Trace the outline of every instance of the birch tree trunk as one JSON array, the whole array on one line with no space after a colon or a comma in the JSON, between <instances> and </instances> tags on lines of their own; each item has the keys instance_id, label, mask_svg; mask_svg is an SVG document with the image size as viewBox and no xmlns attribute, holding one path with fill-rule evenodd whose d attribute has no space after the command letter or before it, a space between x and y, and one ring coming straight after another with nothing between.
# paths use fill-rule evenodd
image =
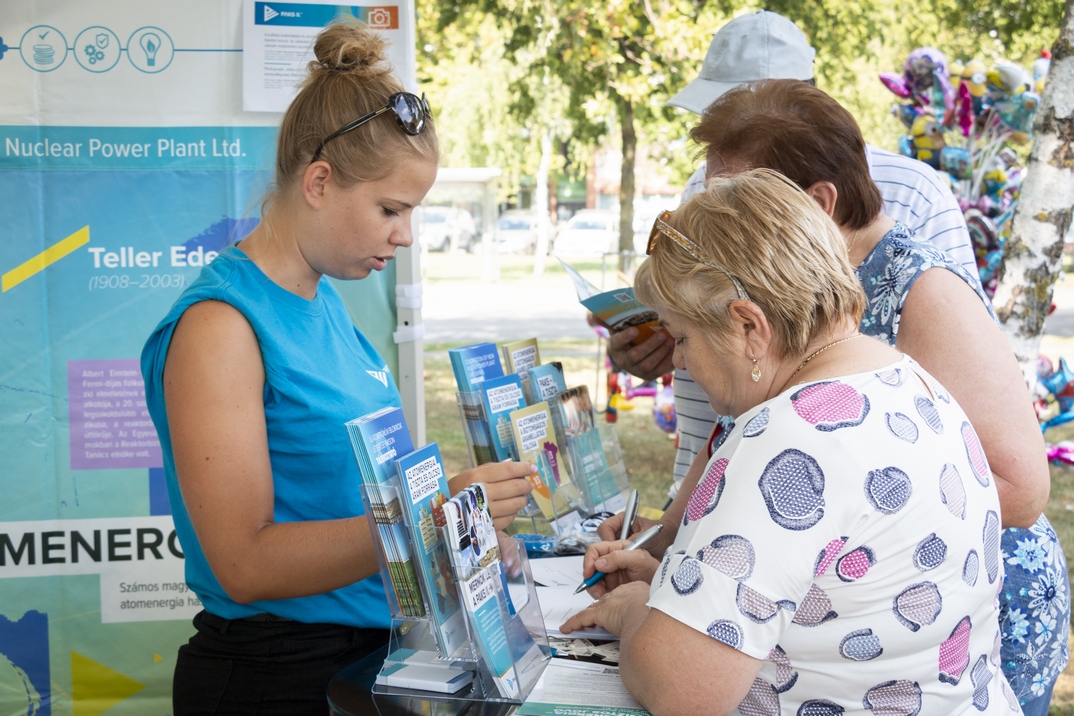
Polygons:
<instances>
[{"instance_id":1,"label":"birch tree trunk","mask_svg":"<svg viewBox=\"0 0 1074 716\"><path fill-rule=\"evenodd\" d=\"M1003 330L1031 385L1036 381L1035 368L1044 322L1050 306L1054 284L1058 277L1065 236L1070 225L1074 198L1074 0L1067 0L1063 23L1053 49L1052 61L1035 121L1033 143L1004 255L1000 278L993 302Z\"/></svg>"},{"instance_id":2,"label":"birch tree trunk","mask_svg":"<svg viewBox=\"0 0 1074 716\"><path fill-rule=\"evenodd\" d=\"M542 130L541 143L541 157L535 180L535 188L534 209L537 220L537 238L534 254L534 263L533 276L543 276L551 231L549 177L552 153L552 139L551 130L546 128Z\"/></svg>"}]
</instances>

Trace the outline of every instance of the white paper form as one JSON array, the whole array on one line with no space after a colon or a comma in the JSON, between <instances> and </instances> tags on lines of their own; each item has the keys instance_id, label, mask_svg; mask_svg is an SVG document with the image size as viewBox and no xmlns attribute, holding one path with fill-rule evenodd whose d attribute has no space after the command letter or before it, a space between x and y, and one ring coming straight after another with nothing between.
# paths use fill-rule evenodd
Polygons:
<instances>
[{"instance_id":1,"label":"white paper form","mask_svg":"<svg viewBox=\"0 0 1074 716\"><path fill-rule=\"evenodd\" d=\"M572 616L589 606L594 601L585 591L576 595L572 591L578 586L575 584L569 587L536 587L537 596L542 609L545 626L549 637L566 636L572 638L582 638L592 640L617 640L619 637L599 627L594 627L578 630L564 636L558 628Z\"/></svg>"},{"instance_id":2,"label":"white paper form","mask_svg":"<svg viewBox=\"0 0 1074 716\"><path fill-rule=\"evenodd\" d=\"M576 588L582 581L583 555L574 556L548 557L530 560L530 566L534 582L538 585L548 587L569 587Z\"/></svg>"},{"instance_id":3,"label":"white paper form","mask_svg":"<svg viewBox=\"0 0 1074 716\"><path fill-rule=\"evenodd\" d=\"M307 64L314 58L312 43L319 31L342 15L357 18L384 36L389 43L387 54L397 77L405 78L413 76L413 48L408 53L408 38L413 36L405 24L410 22L409 7L399 0L393 0L380 4L354 4L345 6L300 0L284 2L245 0L243 24L243 107L245 111L284 112L296 94L297 86L307 75Z\"/></svg>"},{"instance_id":4,"label":"white paper form","mask_svg":"<svg viewBox=\"0 0 1074 716\"><path fill-rule=\"evenodd\" d=\"M622 682L618 666L595 664L553 658L528 698L516 712L520 716L548 716L564 712L557 709L567 706L584 706L586 715L649 716L648 712L630 696Z\"/></svg>"}]
</instances>

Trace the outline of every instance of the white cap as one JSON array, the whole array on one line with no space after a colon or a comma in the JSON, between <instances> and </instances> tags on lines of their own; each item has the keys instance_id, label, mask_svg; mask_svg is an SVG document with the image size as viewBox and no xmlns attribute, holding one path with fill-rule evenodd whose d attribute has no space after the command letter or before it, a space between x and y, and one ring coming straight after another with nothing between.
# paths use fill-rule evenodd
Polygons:
<instances>
[{"instance_id":1,"label":"white cap","mask_svg":"<svg viewBox=\"0 0 1074 716\"><path fill-rule=\"evenodd\" d=\"M710 45L699 76L668 101L669 105L676 106L700 114L721 95L741 84L766 79L786 79L809 80L813 78L813 63L815 52L804 35L794 23L777 13L762 10L735 18L717 31Z\"/></svg>"}]
</instances>

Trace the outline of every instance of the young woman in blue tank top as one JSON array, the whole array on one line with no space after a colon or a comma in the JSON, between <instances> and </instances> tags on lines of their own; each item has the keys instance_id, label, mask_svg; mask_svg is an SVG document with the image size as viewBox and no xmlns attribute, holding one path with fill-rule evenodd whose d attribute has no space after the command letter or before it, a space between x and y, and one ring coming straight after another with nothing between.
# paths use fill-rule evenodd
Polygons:
<instances>
[{"instance_id":1,"label":"young woman in blue tank top","mask_svg":"<svg viewBox=\"0 0 1074 716\"><path fill-rule=\"evenodd\" d=\"M436 179L438 143L425 99L403 92L384 56L385 42L363 26L336 23L321 32L313 48L317 59L279 128L275 189L266 200L261 224L237 245L222 252L187 289L149 339L141 356L149 409L159 433L176 528L186 556L187 581L206 607L193 621L198 632L179 650L173 686L174 713L325 714L327 683L338 670L386 644L390 615L358 489L360 478L343 423L401 400L383 358L354 326L338 293L324 277L359 279L386 268L398 249L412 245L411 214ZM496 524L502 528L526 502L532 464L499 462L462 473L449 481L453 492L472 482L486 483Z\"/></svg>"}]
</instances>

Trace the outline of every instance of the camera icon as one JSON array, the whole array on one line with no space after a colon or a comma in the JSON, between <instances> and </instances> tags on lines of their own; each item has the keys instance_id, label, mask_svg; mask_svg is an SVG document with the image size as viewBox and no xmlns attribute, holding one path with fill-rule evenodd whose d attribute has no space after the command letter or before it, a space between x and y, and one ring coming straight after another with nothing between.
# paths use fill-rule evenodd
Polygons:
<instances>
[{"instance_id":1,"label":"camera icon","mask_svg":"<svg viewBox=\"0 0 1074 716\"><path fill-rule=\"evenodd\" d=\"M391 29L393 25L392 20L392 14L389 9L381 7L382 8L370 8L368 16L368 22L371 28L378 29Z\"/></svg>"}]
</instances>

